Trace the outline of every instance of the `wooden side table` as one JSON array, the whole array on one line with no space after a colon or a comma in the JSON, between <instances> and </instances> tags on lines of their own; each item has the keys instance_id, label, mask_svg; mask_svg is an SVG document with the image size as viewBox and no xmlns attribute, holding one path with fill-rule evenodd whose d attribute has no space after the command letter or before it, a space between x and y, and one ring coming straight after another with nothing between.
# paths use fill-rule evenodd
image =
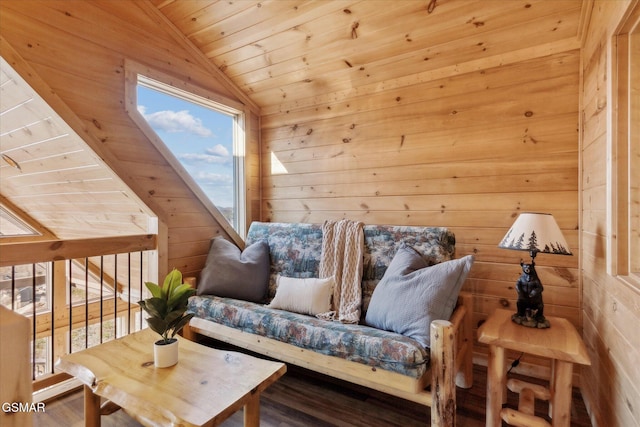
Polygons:
<instances>
[{"instance_id":1,"label":"wooden side table","mask_svg":"<svg viewBox=\"0 0 640 427\"><path fill-rule=\"evenodd\" d=\"M538 329L521 326L511 322L512 311L497 309L478 330L478 341L489 345L489 357L488 361L486 427L499 427L502 419L513 425L540 426L549 426L545 419L533 416L533 405L534 397L550 401L550 413L554 427L570 427L570 407L572 392L572 378L573 362L590 366L590 360L583 341L573 325L566 319L554 317L547 317L551 324L550 329ZM520 393L520 402L518 410L508 408L502 409L506 383L505 348L552 359L552 371L549 389L517 380L510 380L509 385L512 390Z\"/></svg>"}]
</instances>

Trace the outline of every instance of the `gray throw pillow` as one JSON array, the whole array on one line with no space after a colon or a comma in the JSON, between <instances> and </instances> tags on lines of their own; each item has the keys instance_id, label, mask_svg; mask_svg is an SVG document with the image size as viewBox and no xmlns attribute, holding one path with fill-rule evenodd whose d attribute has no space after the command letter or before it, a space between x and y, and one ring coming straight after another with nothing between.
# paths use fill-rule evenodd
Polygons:
<instances>
[{"instance_id":1,"label":"gray throw pillow","mask_svg":"<svg viewBox=\"0 0 640 427\"><path fill-rule=\"evenodd\" d=\"M234 244L223 238L219 237L212 239L205 266L201 272L199 281L197 285L197 295L212 295L237 299L254 302L262 302L266 296L270 271L269 252L269 247L266 241L259 241L247 247L242 251Z\"/></svg>"},{"instance_id":2,"label":"gray throw pillow","mask_svg":"<svg viewBox=\"0 0 640 427\"><path fill-rule=\"evenodd\" d=\"M402 243L381 280L374 289L365 319L365 324L381 329L396 332L414 339L426 347L430 347L430 325L432 320L442 319L449 320L455 307L460 290L469 272L474 260L472 255L430 266L416 250Z\"/></svg>"}]
</instances>

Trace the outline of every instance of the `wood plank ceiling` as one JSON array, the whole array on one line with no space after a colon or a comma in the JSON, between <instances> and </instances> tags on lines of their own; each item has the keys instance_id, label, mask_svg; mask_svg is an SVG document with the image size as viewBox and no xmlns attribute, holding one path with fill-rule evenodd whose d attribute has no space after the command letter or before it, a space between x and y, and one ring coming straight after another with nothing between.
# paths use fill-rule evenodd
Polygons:
<instances>
[{"instance_id":1,"label":"wood plank ceiling","mask_svg":"<svg viewBox=\"0 0 640 427\"><path fill-rule=\"evenodd\" d=\"M3 58L0 73L0 149L2 156L0 163L1 201L17 214L24 217L25 213L45 228L38 227L44 238L68 239L120 235L146 234L153 214L120 179L20 76Z\"/></svg>"},{"instance_id":2,"label":"wood plank ceiling","mask_svg":"<svg viewBox=\"0 0 640 427\"><path fill-rule=\"evenodd\" d=\"M149 4L174 32L173 36L184 44L190 44L220 70L260 108L263 140L277 140L280 133L310 132L295 125L306 120L319 120L350 109L356 97L360 106L378 101L370 96L394 85L400 87L466 72L485 58L578 37L580 37L583 0L529 0L515 1L493 0L408 0L404 1L338 0L327 1L305 0L218 1L210 0L150 0ZM44 105L38 103L35 93L9 92L22 86L13 83L17 78L2 71L2 125L1 151L20 165L20 170L5 161L0 162L3 199L17 206L61 238L95 235L145 233L151 213L100 159L83 145L80 139ZM104 1L99 6L116 14L121 10ZM465 70L458 70L458 64L465 64ZM20 104L29 98L35 101Z\"/></svg>"},{"instance_id":3,"label":"wood plank ceiling","mask_svg":"<svg viewBox=\"0 0 640 427\"><path fill-rule=\"evenodd\" d=\"M263 117L301 107L333 103L355 96L367 96L381 89L376 85L381 82L402 84L402 79L422 80L437 77L427 73L436 70L455 75L455 65L579 36L582 0L542 0L520 1L488 0L416 0L385 2L365 0L343 0L321 1L310 0L204 1L151 0L167 19L217 67L221 70L261 108ZM313 115L331 113L315 111Z\"/></svg>"}]
</instances>

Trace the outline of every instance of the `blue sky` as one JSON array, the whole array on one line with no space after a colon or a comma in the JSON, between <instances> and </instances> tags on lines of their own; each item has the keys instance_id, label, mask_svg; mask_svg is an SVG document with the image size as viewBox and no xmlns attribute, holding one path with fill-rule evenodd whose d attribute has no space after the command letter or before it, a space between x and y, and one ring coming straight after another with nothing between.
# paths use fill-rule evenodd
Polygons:
<instances>
[{"instance_id":1,"label":"blue sky","mask_svg":"<svg viewBox=\"0 0 640 427\"><path fill-rule=\"evenodd\" d=\"M233 207L233 117L202 107L139 85L138 90L138 109L150 125L216 206L221 207Z\"/></svg>"}]
</instances>

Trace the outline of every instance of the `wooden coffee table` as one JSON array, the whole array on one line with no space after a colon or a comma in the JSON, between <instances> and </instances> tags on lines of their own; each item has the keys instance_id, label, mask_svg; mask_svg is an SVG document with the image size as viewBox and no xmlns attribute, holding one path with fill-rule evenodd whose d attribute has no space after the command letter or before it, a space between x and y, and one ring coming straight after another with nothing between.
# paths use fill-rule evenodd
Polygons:
<instances>
[{"instance_id":1,"label":"wooden coffee table","mask_svg":"<svg viewBox=\"0 0 640 427\"><path fill-rule=\"evenodd\" d=\"M142 424L152 426L215 426L224 420L244 406L244 426L259 426L259 394L286 372L286 365L279 362L272 362L236 352L218 350L201 345L179 337L179 363L170 368L155 368L153 362L153 344L159 336L147 328L139 332L75 353L62 356L56 363L56 368L74 376L84 384L85 402L85 426L100 426L100 396L111 401L107 406L117 405Z\"/></svg>"}]
</instances>

